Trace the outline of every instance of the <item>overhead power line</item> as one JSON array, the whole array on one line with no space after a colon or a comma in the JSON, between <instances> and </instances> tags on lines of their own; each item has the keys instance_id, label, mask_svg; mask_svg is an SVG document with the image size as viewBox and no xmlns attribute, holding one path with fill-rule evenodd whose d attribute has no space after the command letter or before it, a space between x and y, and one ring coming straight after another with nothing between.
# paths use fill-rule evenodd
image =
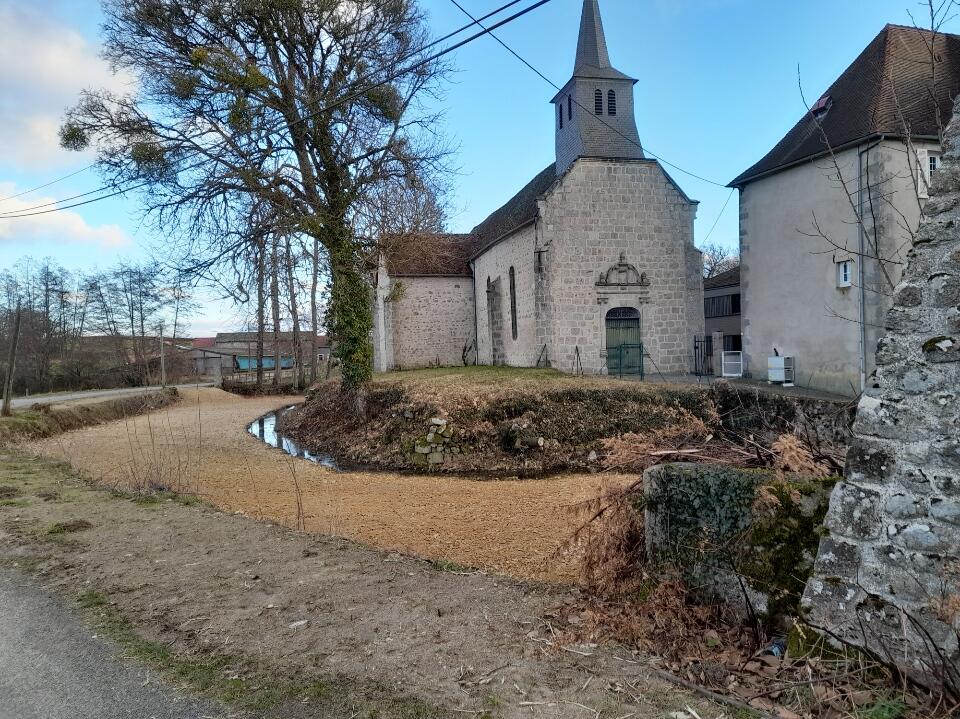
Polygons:
<instances>
[{"instance_id":1,"label":"overhead power line","mask_svg":"<svg viewBox=\"0 0 960 719\"><path fill-rule=\"evenodd\" d=\"M399 60L392 63L402 62L479 24L482 30L408 67L392 73L382 80L328 104L321 108L291 123L291 127L336 108L400 77L415 71L424 66L517 19L546 4L552 0L540 0L487 28L480 24L483 20L499 14L505 10L517 4L523 0L512 0L478 19L471 16L471 23L434 41ZM106 195L70 205L43 210L34 211L66 200L57 201L22 209L15 214L0 214L0 219L11 219L64 210L113 197L145 186L151 183L142 183L133 187L123 188ZM80 170L20 194L25 194L68 178L95 165L94 163ZM116 185L105 185L99 188L67 199L74 199L112 188ZM386 65L369 75L373 76L386 69Z\"/></svg>"},{"instance_id":2,"label":"overhead power line","mask_svg":"<svg viewBox=\"0 0 960 719\"><path fill-rule=\"evenodd\" d=\"M150 185L149 181L126 188L122 188L106 195L88 200L67 205L55 207L50 209L19 213L21 214L0 215L0 221L5 220L45 214L61 211L107 199Z\"/></svg>"},{"instance_id":3,"label":"overhead power line","mask_svg":"<svg viewBox=\"0 0 960 719\"><path fill-rule=\"evenodd\" d=\"M572 102L589 117L593 118L632 144L674 169L689 176L710 184L721 187L726 187L726 183L722 183L714 181L692 172L672 163L628 136L596 114L587 110L577 99L571 97ZM494 40L495 40L517 59L542 79L559 92L561 88L536 67L519 54L499 37L492 32L498 26L493 26L486 30ZM469 18L482 27L481 19L477 19L456 0L450 0L454 5Z\"/></svg>"},{"instance_id":4,"label":"overhead power line","mask_svg":"<svg viewBox=\"0 0 960 719\"><path fill-rule=\"evenodd\" d=\"M710 229L700 244L705 244L709 239L724 213L729 202L736 188L731 188L724 203Z\"/></svg>"},{"instance_id":5,"label":"overhead power line","mask_svg":"<svg viewBox=\"0 0 960 719\"><path fill-rule=\"evenodd\" d=\"M88 165L68 174L34 187L12 195L0 198L0 203L26 195L53 185L77 175L96 166L95 162Z\"/></svg>"},{"instance_id":6,"label":"overhead power line","mask_svg":"<svg viewBox=\"0 0 960 719\"><path fill-rule=\"evenodd\" d=\"M99 188L72 196L28 207L15 210L0 212L0 220L8 217L17 216L47 207L57 206L61 203L67 202L101 192L110 189L115 186L101 186Z\"/></svg>"}]
</instances>

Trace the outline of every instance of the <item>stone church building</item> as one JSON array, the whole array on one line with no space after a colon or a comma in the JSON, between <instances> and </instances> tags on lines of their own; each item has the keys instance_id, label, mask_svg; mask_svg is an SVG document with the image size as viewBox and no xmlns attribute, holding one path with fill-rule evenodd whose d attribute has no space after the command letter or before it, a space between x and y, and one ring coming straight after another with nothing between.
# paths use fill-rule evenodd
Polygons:
<instances>
[{"instance_id":1,"label":"stone church building","mask_svg":"<svg viewBox=\"0 0 960 719\"><path fill-rule=\"evenodd\" d=\"M623 374L639 372L642 352L646 372L688 372L694 335L703 335L702 257L693 244L697 202L689 198L657 161L644 156L634 116L633 79L611 66L597 0L584 1L573 76L552 100L555 129L556 158L515 195L467 234L416 236L382 258L375 280L373 335L376 371L468 363L553 367L568 372Z\"/></svg>"}]
</instances>

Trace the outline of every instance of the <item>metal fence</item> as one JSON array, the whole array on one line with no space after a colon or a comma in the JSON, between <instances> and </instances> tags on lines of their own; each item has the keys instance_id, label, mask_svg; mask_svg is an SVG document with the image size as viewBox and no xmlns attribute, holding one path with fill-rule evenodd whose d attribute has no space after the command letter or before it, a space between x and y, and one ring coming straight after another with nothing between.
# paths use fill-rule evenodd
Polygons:
<instances>
[{"instance_id":1,"label":"metal fence","mask_svg":"<svg viewBox=\"0 0 960 719\"><path fill-rule=\"evenodd\" d=\"M714 371L713 364L713 349L712 336L706 336L702 337L694 337L694 366L693 371L696 376L712 376Z\"/></svg>"}]
</instances>

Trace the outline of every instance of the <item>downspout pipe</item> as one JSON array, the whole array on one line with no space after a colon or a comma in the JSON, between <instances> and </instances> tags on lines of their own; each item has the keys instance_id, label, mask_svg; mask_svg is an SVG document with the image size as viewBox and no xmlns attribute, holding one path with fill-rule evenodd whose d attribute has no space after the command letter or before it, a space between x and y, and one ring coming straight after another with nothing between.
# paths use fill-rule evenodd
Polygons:
<instances>
[{"instance_id":1,"label":"downspout pipe","mask_svg":"<svg viewBox=\"0 0 960 719\"><path fill-rule=\"evenodd\" d=\"M864 188L864 157L871 150L879 146L884 140L886 136L882 135L878 139L858 151L858 240L858 295L859 343L859 368L860 390L861 394L866 388L866 368L867 364L866 347L865 273L866 251L866 234L864 226L864 189L869 191L869 187Z\"/></svg>"}]
</instances>

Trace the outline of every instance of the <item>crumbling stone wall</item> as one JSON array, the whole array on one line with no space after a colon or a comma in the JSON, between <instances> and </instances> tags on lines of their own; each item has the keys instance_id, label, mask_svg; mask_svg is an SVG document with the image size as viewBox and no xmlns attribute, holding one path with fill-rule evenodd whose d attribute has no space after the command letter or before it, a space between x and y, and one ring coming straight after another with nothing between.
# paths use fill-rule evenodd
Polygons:
<instances>
[{"instance_id":1,"label":"crumbling stone wall","mask_svg":"<svg viewBox=\"0 0 960 719\"><path fill-rule=\"evenodd\" d=\"M835 487L814 573L805 590L804 601L810 623L913 670L929 680L948 681L959 665L958 634L960 627L960 402L960 124L956 114L946 132L942 167L936 173L920 229L886 320L888 334L878 343L875 374L859 404L854 429L855 439L847 458L847 480Z\"/></svg>"}]
</instances>

